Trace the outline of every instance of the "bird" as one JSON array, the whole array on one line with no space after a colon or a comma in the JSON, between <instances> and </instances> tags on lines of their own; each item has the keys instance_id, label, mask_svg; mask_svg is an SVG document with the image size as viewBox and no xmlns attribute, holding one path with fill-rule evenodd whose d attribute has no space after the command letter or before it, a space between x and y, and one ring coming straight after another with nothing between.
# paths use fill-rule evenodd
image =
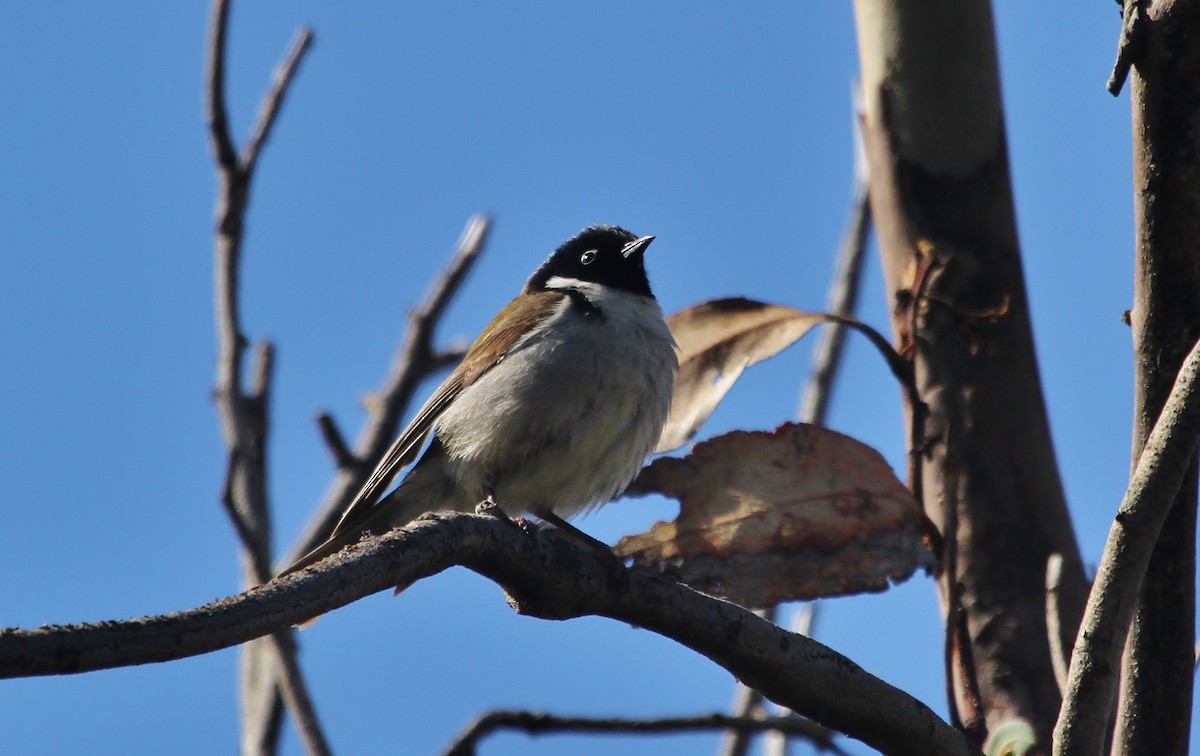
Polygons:
<instances>
[{"instance_id":1,"label":"bird","mask_svg":"<svg viewBox=\"0 0 1200 756\"><path fill-rule=\"evenodd\" d=\"M309 567L369 534L381 535L430 511L475 511L480 504L494 505L507 515L526 511L551 524L574 530L564 519L616 498L634 478L658 441L669 410L674 377L678 369L677 348L651 289L643 257L654 236L638 236L618 226L594 224L559 245L528 279L519 295L499 312L391 445L326 540L281 573L287 575ZM394 477L417 456L430 434L433 438L398 486L384 496Z\"/></svg>"}]
</instances>

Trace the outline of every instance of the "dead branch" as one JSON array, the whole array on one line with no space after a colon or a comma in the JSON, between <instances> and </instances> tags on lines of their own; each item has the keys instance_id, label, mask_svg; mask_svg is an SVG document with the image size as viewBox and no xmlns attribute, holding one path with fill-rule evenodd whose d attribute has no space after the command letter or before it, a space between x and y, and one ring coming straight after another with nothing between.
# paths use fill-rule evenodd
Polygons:
<instances>
[{"instance_id":1,"label":"dead branch","mask_svg":"<svg viewBox=\"0 0 1200 756\"><path fill-rule=\"evenodd\" d=\"M0 677L64 674L171 660L217 650L277 631L395 585L405 586L460 564L500 584L518 613L546 619L563 620L586 615L603 616L656 632L707 657L778 704L888 753L977 754L975 748L918 700L880 680L841 655L808 638L785 631L737 605L700 594L665 577L636 570L625 571L623 580L613 580L611 562L599 559L593 551L548 529L530 532L492 516L449 513L424 518L379 538L369 538L308 570L201 607L174 614L123 621L0 631Z\"/></svg>"}]
</instances>

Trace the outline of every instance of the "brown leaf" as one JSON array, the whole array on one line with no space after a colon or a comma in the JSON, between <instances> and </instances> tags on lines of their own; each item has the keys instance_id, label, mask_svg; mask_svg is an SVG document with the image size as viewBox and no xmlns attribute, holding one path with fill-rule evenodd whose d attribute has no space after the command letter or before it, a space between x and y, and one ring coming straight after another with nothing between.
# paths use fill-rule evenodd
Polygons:
<instances>
[{"instance_id":1,"label":"brown leaf","mask_svg":"<svg viewBox=\"0 0 1200 756\"><path fill-rule=\"evenodd\" d=\"M655 452L665 452L683 445L692 438L729 390L745 368L775 355L795 342L828 316L741 298L729 298L710 301L679 311L666 319L680 350L680 369L675 382L670 413Z\"/></svg>"},{"instance_id":2,"label":"brown leaf","mask_svg":"<svg viewBox=\"0 0 1200 756\"><path fill-rule=\"evenodd\" d=\"M734 432L697 444L686 458L660 458L644 469L631 488L634 494L657 492L679 500L682 508L676 521L656 523L648 532L623 538L614 551L637 564L670 574L694 588L753 607L765 607L784 601L887 589L889 581L906 580L918 568L931 569L937 561L929 545L938 541L937 531L879 453L850 437L818 426L788 423L773 432Z\"/></svg>"}]
</instances>

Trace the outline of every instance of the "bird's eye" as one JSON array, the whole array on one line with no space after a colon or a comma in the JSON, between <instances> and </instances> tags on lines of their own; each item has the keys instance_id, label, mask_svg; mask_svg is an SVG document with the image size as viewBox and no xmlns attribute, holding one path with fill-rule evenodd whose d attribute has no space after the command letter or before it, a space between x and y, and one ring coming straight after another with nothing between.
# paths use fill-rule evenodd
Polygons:
<instances>
[{"instance_id":1,"label":"bird's eye","mask_svg":"<svg viewBox=\"0 0 1200 756\"><path fill-rule=\"evenodd\" d=\"M590 265L596 258L597 254L597 250L591 249L593 250L588 250L583 253L580 258L580 262L584 265Z\"/></svg>"}]
</instances>

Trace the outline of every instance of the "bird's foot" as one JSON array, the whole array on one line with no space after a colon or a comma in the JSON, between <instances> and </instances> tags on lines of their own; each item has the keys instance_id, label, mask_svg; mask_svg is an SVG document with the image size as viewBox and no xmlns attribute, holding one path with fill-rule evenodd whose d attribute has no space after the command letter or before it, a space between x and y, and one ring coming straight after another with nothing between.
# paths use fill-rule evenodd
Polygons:
<instances>
[{"instance_id":1,"label":"bird's foot","mask_svg":"<svg viewBox=\"0 0 1200 756\"><path fill-rule=\"evenodd\" d=\"M505 523L525 530L525 526L521 518L514 519L507 515L493 496L489 494L486 499L476 506L475 513L479 515L485 515L490 516Z\"/></svg>"},{"instance_id":2,"label":"bird's foot","mask_svg":"<svg viewBox=\"0 0 1200 756\"><path fill-rule=\"evenodd\" d=\"M486 499L478 504L475 509L475 513L481 515L489 515L501 519L507 520L511 522L511 518L507 516L493 496L489 494Z\"/></svg>"}]
</instances>

